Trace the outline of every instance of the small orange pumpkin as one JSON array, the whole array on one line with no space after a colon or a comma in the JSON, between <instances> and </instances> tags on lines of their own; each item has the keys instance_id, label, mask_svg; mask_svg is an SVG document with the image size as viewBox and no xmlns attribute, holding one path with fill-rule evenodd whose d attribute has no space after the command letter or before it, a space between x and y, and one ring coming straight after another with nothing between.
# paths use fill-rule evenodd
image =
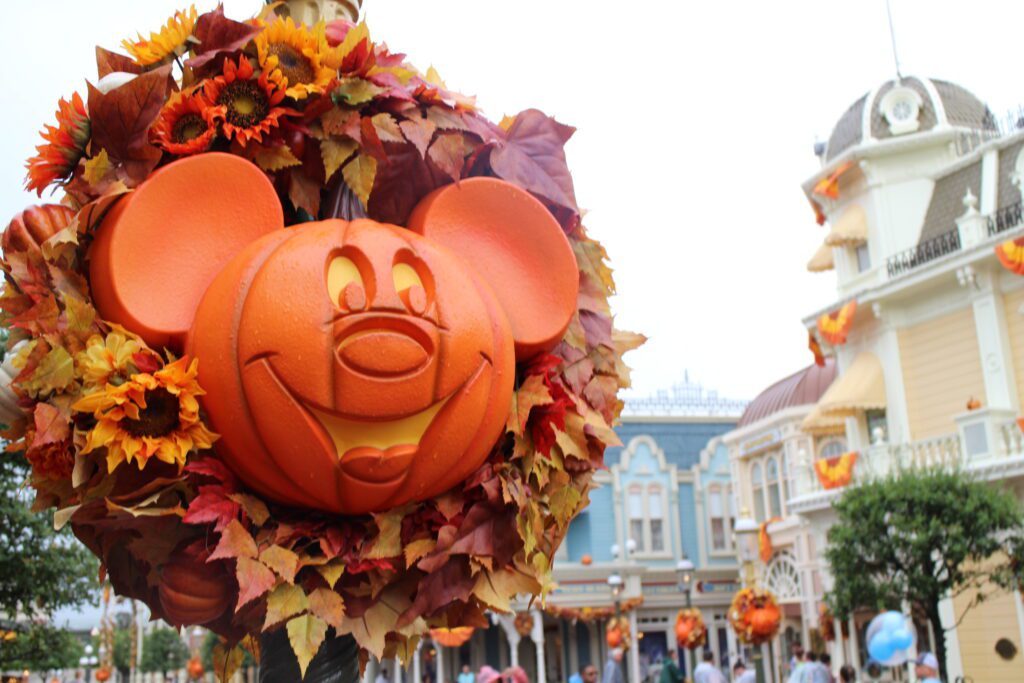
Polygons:
<instances>
[{"instance_id":1,"label":"small orange pumpkin","mask_svg":"<svg viewBox=\"0 0 1024 683\"><path fill-rule=\"evenodd\" d=\"M199 380L207 394L200 399L214 431L222 435L214 450L248 485L277 502L347 514L374 512L438 495L466 479L484 461L504 429L511 401L516 362L552 348L564 333L575 310L579 275L572 249L559 224L539 201L511 184L492 178L471 178L435 191L416 207L406 228L366 220L326 220L283 229L276 192L259 169L237 156L213 153L180 160L164 167L118 205L104 221L92 249L91 278L100 315L134 330L150 343L177 345L199 361ZM185 263L182 273L167 268L166 263ZM232 178L228 191L221 186L224 176Z\"/></svg>"},{"instance_id":2,"label":"small orange pumpkin","mask_svg":"<svg viewBox=\"0 0 1024 683\"><path fill-rule=\"evenodd\" d=\"M234 599L233 587L223 563L218 561L207 563L181 557L176 557L162 567L159 588L159 600L166 620L174 626L198 625L213 621L229 609Z\"/></svg>"},{"instance_id":3,"label":"small orange pumpkin","mask_svg":"<svg viewBox=\"0 0 1024 683\"><path fill-rule=\"evenodd\" d=\"M980 409L982 405L981 401L972 396L969 399L966 405L967 411L974 411Z\"/></svg>"},{"instance_id":4,"label":"small orange pumpkin","mask_svg":"<svg viewBox=\"0 0 1024 683\"><path fill-rule=\"evenodd\" d=\"M586 554L581 557L580 561L582 565L586 566L590 566L592 563L592 555Z\"/></svg>"},{"instance_id":5,"label":"small orange pumpkin","mask_svg":"<svg viewBox=\"0 0 1024 683\"><path fill-rule=\"evenodd\" d=\"M193 657L188 661L187 670L189 676L194 679L200 679L206 671L201 660L197 657Z\"/></svg>"},{"instance_id":6,"label":"small orange pumpkin","mask_svg":"<svg viewBox=\"0 0 1024 683\"><path fill-rule=\"evenodd\" d=\"M93 676L95 680L102 683L111 679L112 673L111 668L104 666L99 668L95 671Z\"/></svg>"},{"instance_id":7,"label":"small orange pumpkin","mask_svg":"<svg viewBox=\"0 0 1024 683\"><path fill-rule=\"evenodd\" d=\"M75 211L69 207L56 204L47 204L27 208L12 219L0 238L0 245L5 253L33 251L39 252L43 243L70 224L75 215Z\"/></svg>"},{"instance_id":8,"label":"small orange pumpkin","mask_svg":"<svg viewBox=\"0 0 1024 683\"><path fill-rule=\"evenodd\" d=\"M618 648L622 643L622 633L620 629L616 627L612 627L607 630L606 637L606 641L609 648Z\"/></svg>"}]
</instances>

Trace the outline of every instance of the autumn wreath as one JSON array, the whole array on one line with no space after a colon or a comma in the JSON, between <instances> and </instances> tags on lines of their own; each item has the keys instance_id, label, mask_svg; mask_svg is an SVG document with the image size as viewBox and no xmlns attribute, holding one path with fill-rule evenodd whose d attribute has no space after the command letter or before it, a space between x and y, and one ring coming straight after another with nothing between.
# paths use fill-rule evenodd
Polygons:
<instances>
[{"instance_id":1,"label":"autumn wreath","mask_svg":"<svg viewBox=\"0 0 1024 683\"><path fill-rule=\"evenodd\" d=\"M221 8L199 15L194 8L176 14L156 34L123 44L130 57L97 47L98 82L59 104L56 124L46 126L37 155L29 160L27 187L40 193L56 185L63 192L61 203L28 209L12 220L3 237L6 284L0 302L14 378L3 394L19 411L7 410L7 437L32 465L37 509L51 508L98 557L117 593L145 601L156 615L176 624L202 623L239 648L262 631L284 627L303 670L329 633L351 634L366 653L406 658L428 630L487 626L486 610L509 611L515 594L543 594L551 589L551 561L573 517L585 504L621 407L616 392L629 384L622 355L643 338L614 330L608 300L614 286L604 250L583 229L562 147L574 130L533 109L491 124L468 98L448 89L432 69L424 74L371 38L366 25L337 21L308 27L275 17L271 8L244 22L228 19ZM235 155L255 164L276 188L287 226L319 218L367 218L402 226L420 200L432 190L473 177L496 177L527 191L547 208L569 239L579 270L579 302L564 337L552 351L518 366L505 434L466 482L434 498L377 514L341 516L292 508L260 496L226 466L200 405L199 358L181 357L143 340L138 331L101 320L94 303L87 256L99 224L155 172L184 157L214 152Z\"/></svg>"},{"instance_id":2,"label":"autumn wreath","mask_svg":"<svg viewBox=\"0 0 1024 683\"><path fill-rule=\"evenodd\" d=\"M781 611L774 594L767 590L758 588L745 588L736 593L730 606L728 618L738 638L742 643L750 645L759 645L772 639L778 631L781 621Z\"/></svg>"}]
</instances>

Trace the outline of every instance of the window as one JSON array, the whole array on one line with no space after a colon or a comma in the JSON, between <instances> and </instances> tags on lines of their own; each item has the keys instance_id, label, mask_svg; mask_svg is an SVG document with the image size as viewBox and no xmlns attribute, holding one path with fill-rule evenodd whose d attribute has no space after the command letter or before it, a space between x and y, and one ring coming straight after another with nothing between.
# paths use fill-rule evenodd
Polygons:
<instances>
[{"instance_id":1,"label":"window","mask_svg":"<svg viewBox=\"0 0 1024 683\"><path fill-rule=\"evenodd\" d=\"M762 467L760 463L754 463L751 469L751 480L755 511L755 516L757 521L762 522L767 519L764 498L764 480Z\"/></svg>"},{"instance_id":2,"label":"window","mask_svg":"<svg viewBox=\"0 0 1024 683\"><path fill-rule=\"evenodd\" d=\"M653 486L649 488L648 506L650 529L650 550L653 552L664 552L665 548L664 531L664 517L662 491L659 486Z\"/></svg>"},{"instance_id":3,"label":"window","mask_svg":"<svg viewBox=\"0 0 1024 683\"><path fill-rule=\"evenodd\" d=\"M781 484L778 461L773 457L769 457L767 461L766 469L767 475L768 512L770 517L777 517L782 515L781 492Z\"/></svg>"},{"instance_id":4,"label":"window","mask_svg":"<svg viewBox=\"0 0 1024 683\"><path fill-rule=\"evenodd\" d=\"M871 268L869 246L865 243L860 245L856 249L856 257L858 272L862 273Z\"/></svg>"},{"instance_id":5,"label":"window","mask_svg":"<svg viewBox=\"0 0 1024 683\"><path fill-rule=\"evenodd\" d=\"M819 459L829 458L839 456L846 452L846 446L844 441L840 439L829 439L820 445L818 453Z\"/></svg>"},{"instance_id":6,"label":"window","mask_svg":"<svg viewBox=\"0 0 1024 683\"><path fill-rule=\"evenodd\" d=\"M639 487L633 487L629 489L628 500L629 536L636 544L638 551L642 552L646 550L644 542L644 517L642 489Z\"/></svg>"},{"instance_id":7,"label":"window","mask_svg":"<svg viewBox=\"0 0 1024 683\"><path fill-rule=\"evenodd\" d=\"M726 551L730 548L732 520L734 516L734 504L731 494L731 490L717 485L711 485L708 491L708 512L711 537L711 545L712 551Z\"/></svg>"}]
</instances>

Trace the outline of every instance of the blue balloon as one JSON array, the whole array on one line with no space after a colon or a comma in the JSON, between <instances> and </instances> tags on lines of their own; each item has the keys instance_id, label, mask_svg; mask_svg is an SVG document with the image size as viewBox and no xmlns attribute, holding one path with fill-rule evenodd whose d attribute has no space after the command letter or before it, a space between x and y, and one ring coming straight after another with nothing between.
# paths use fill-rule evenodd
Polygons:
<instances>
[{"instance_id":1,"label":"blue balloon","mask_svg":"<svg viewBox=\"0 0 1024 683\"><path fill-rule=\"evenodd\" d=\"M872 659L881 662L885 662L891 658L895 652L895 648L888 633L881 631L874 636L868 643L868 651Z\"/></svg>"},{"instance_id":2,"label":"blue balloon","mask_svg":"<svg viewBox=\"0 0 1024 683\"><path fill-rule=\"evenodd\" d=\"M901 612L895 611L888 611L882 615L882 629L887 632L891 633L896 630L905 628L906 618Z\"/></svg>"},{"instance_id":3,"label":"blue balloon","mask_svg":"<svg viewBox=\"0 0 1024 683\"><path fill-rule=\"evenodd\" d=\"M914 640L913 635L907 628L900 628L893 631L889 634L895 649L899 650L903 650L908 648L912 645Z\"/></svg>"}]
</instances>

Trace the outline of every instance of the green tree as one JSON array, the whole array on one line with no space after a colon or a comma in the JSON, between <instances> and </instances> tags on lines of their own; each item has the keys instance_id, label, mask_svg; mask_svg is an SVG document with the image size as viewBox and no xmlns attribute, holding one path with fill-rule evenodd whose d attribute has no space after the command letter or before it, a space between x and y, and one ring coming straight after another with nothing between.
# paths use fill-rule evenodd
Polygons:
<instances>
[{"instance_id":1,"label":"green tree","mask_svg":"<svg viewBox=\"0 0 1024 683\"><path fill-rule=\"evenodd\" d=\"M182 668L187 662L189 658L189 651L177 631L167 628L155 628L145 636L143 641L142 662L141 667L144 672L165 672Z\"/></svg>"},{"instance_id":2,"label":"green tree","mask_svg":"<svg viewBox=\"0 0 1024 683\"><path fill-rule=\"evenodd\" d=\"M945 632L956 624L943 624L939 614L939 601L972 591L973 597L965 611L1002 590L1014 590L1024 575L1024 567L1013 560L1024 539L1024 513L1013 494L974 480L959 472L928 471L901 475L849 488L834 506L839 520L829 529L826 556L836 583L827 600L835 616L846 618L857 608L901 610L902 605L909 604L917 617L926 619L933 627L942 676L946 679Z\"/></svg>"},{"instance_id":3,"label":"green tree","mask_svg":"<svg viewBox=\"0 0 1024 683\"><path fill-rule=\"evenodd\" d=\"M84 651L83 644L71 632L44 624L31 623L19 631L14 639L0 643L0 670L19 670L23 669L40 670L78 667L78 661Z\"/></svg>"}]
</instances>

